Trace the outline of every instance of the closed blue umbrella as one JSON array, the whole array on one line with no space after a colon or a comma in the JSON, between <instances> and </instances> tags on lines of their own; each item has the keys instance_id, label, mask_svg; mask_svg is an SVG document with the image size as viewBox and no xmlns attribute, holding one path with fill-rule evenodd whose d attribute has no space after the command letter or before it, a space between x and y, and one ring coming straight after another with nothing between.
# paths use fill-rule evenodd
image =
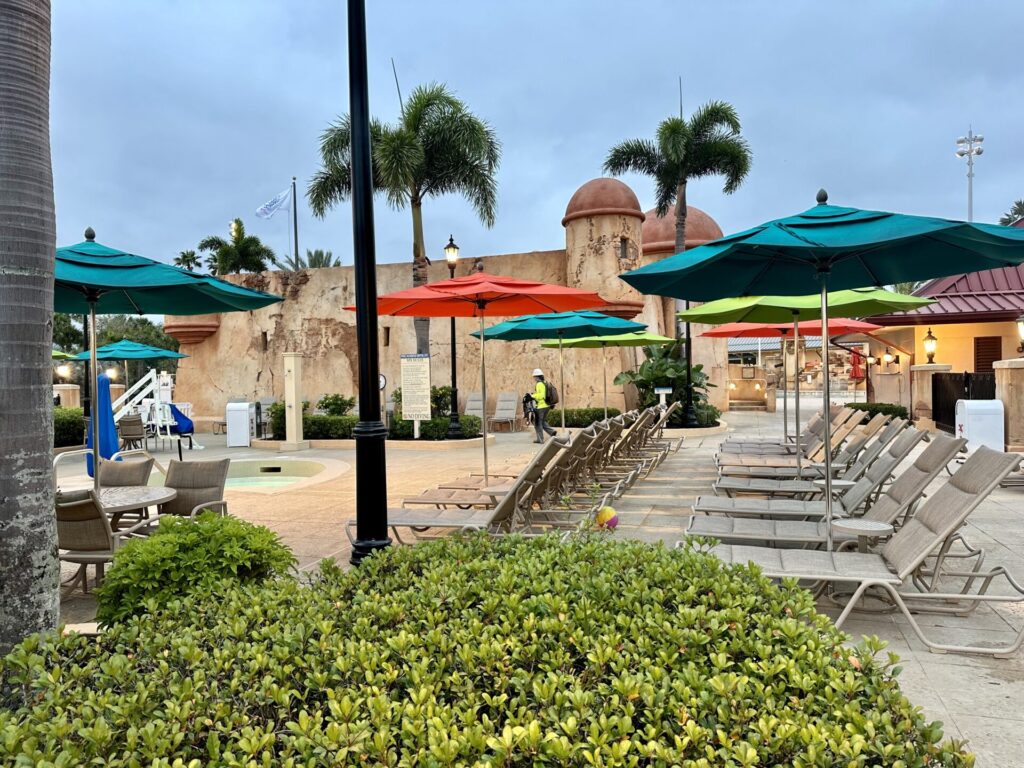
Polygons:
<instances>
[{"instance_id":1,"label":"closed blue umbrella","mask_svg":"<svg viewBox=\"0 0 1024 768\"><path fill-rule=\"evenodd\" d=\"M921 280L1024 263L1024 230L1007 227L828 205L826 191L818 191L816 206L795 216L779 219L717 240L621 275L622 279L641 292L698 301L754 295L798 296L816 290L820 292L822 337L828 337L828 291L888 285L899 282ZM828 550L832 550L830 431L826 417L823 438L826 457L825 494ZM826 415L830 396L828 376L822 378Z\"/></svg>"},{"instance_id":2,"label":"closed blue umbrella","mask_svg":"<svg viewBox=\"0 0 1024 768\"><path fill-rule=\"evenodd\" d=\"M94 458L96 454L108 460L117 450L118 444L110 391L110 381L106 374L101 374L97 377L94 403L90 417L87 435L87 447L94 449L93 455L87 456L87 472L92 477L97 478L99 474L94 471ZM93 441L98 434L98 442Z\"/></svg>"},{"instance_id":3,"label":"closed blue umbrella","mask_svg":"<svg viewBox=\"0 0 1024 768\"><path fill-rule=\"evenodd\" d=\"M595 311L581 311L528 315L503 322L482 331L483 338L509 341L528 340L559 340L560 389L564 394L564 377L563 340L628 333L646 330L646 324L633 322ZM565 430L565 404L560 408L561 426ZM480 338L482 332L476 331L471 334Z\"/></svg>"}]
</instances>

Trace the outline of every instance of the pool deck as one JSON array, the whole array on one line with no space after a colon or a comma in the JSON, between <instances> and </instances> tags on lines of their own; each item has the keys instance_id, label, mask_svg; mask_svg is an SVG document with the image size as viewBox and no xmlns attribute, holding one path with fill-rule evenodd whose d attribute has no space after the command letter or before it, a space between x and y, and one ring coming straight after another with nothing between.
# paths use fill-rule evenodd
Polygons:
<instances>
[{"instance_id":1,"label":"pool deck","mask_svg":"<svg viewBox=\"0 0 1024 768\"><path fill-rule=\"evenodd\" d=\"M865 634L879 635L902 658L900 681L905 693L932 718L943 721L947 736L967 739L980 768L1024 766L1024 650L1009 659L930 653L912 632L902 616L857 613L844 627L855 639ZM206 449L185 455L190 459L259 459L294 458L345 464L343 471L326 474L319 481L270 493L231 487L226 492L232 514L273 529L295 553L303 569L312 569L325 557L347 565L351 549L342 527L354 513L354 450L312 450L289 454L224 447L224 436L202 435ZM638 483L615 504L621 522L614 535L673 546L678 539L695 496L710 493L715 473L713 456L724 436L776 436L782 429L781 414L729 413L729 434L688 440L683 449L668 459L652 476ZM986 566L1005 565L1019 580L1024 579L1024 488L997 489L970 517L965 531L971 543L986 548ZM388 450L388 503L398 505L402 497L416 494L443 479L481 470L480 446L472 450ZM956 642L1008 642L1024 623L1024 604L994 609L984 606L968 618L920 616L921 625L941 639ZM500 434L489 452L492 468L523 463L533 452L532 433ZM62 615L67 622L90 621L94 612L94 600L77 592L62 602ZM62 487L79 487L88 483L81 462L62 467L57 478ZM155 457L164 464L177 454L158 452ZM835 617L838 610L823 604L820 609Z\"/></svg>"}]
</instances>

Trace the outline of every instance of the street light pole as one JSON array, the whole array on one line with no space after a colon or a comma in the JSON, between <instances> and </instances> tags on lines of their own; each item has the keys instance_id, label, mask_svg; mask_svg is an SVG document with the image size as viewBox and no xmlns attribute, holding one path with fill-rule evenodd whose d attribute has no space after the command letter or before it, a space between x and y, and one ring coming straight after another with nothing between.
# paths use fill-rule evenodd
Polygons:
<instances>
[{"instance_id":1,"label":"street light pole","mask_svg":"<svg viewBox=\"0 0 1024 768\"><path fill-rule=\"evenodd\" d=\"M967 174L968 186L967 222L973 222L973 198L974 158L983 154L982 144L984 140L984 136L974 134L970 127L967 136L958 138L956 142L957 146L956 155L961 158L967 157L968 170Z\"/></svg>"},{"instance_id":2,"label":"street light pole","mask_svg":"<svg viewBox=\"0 0 1024 768\"><path fill-rule=\"evenodd\" d=\"M464 436L460 421L458 409L457 364L456 333L456 321L454 315L450 320L451 369L450 423L446 438L452 440L462 439ZM459 255L459 248L455 243L451 234L448 243L444 248L445 256L451 279L455 277L455 270Z\"/></svg>"},{"instance_id":3,"label":"street light pole","mask_svg":"<svg viewBox=\"0 0 1024 768\"><path fill-rule=\"evenodd\" d=\"M381 404L379 394L378 324L372 174L368 93L365 0L348 0L348 37L351 138L351 171L358 362L359 420L353 431L356 447L356 537L350 560L355 565L375 552L390 545L387 529L387 488L385 442L387 430L381 419Z\"/></svg>"}]
</instances>

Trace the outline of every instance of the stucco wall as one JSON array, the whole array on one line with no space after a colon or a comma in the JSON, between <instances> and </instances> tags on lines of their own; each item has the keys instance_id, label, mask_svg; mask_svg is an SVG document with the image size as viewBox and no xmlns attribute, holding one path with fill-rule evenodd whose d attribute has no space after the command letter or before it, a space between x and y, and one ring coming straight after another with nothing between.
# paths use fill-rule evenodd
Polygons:
<instances>
[{"instance_id":1,"label":"stucco wall","mask_svg":"<svg viewBox=\"0 0 1024 768\"><path fill-rule=\"evenodd\" d=\"M978 337L998 336L1002 338L1002 359L1018 357L1017 347L1020 343L1015 322L1003 322L1001 323L967 323L931 326L931 331L938 341L935 359L936 363L953 365L953 372L974 372L974 339ZM923 340L928 331L928 326L914 326L915 353L918 362L923 363L927 360L923 344Z\"/></svg>"}]
</instances>

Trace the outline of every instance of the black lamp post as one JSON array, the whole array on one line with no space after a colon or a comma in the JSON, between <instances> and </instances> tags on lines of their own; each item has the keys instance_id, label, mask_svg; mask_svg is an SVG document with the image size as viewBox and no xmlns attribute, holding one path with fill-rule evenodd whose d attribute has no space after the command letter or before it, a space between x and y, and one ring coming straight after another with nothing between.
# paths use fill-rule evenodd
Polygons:
<instances>
[{"instance_id":1,"label":"black lamp post","mask_svg":"<svg viewBox=\"0 0 1024 768\"><path fill-rule=\"evenodd\" d=\"M450 320L451 360L451 388L450 411L450 423L446 439L462 439L464 435L462 429L458 409L458 402L456 350L456 322L454 316ZM451 278L455 277L455 271L459 256L459 248L454 242L451 234L448 243L444 248L445 257Z\"/></svg>"},{"instance_id":2,"label":"black lamp post","mask_svg":"<svg viewBox=\"0 0 1024 768\"><path fill-rule=\"evenodd\" d=\"M359 420L353 431L356 447L356 539L352 549L351 562L357 564L378 550L390 545L387 533L387 485L385 451L386 428L381 419L381 403L378 394L379 370L377 298L368 86L365 0L348 0L348 37L351 134L351 171L358 362Z\"/></svg>"}]
</instances>

